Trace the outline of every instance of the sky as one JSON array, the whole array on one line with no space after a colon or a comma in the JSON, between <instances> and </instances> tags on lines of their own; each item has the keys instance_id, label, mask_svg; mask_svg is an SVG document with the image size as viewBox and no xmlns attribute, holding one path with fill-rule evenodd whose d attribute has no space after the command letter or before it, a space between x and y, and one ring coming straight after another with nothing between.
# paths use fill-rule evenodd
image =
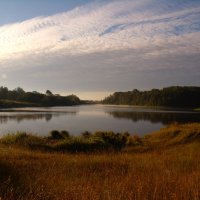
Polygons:
<instances>
[{"instance_id":1,"label":"sky","mask_svg":"<svg viewBox=\"0 0 200 200\"><path fill-rule=\"evenodd\" d=\"M63 95L76 94L82 99L88 99L99 100L116 91L126 91L135 89L146 90L166 87L174 85L200 86L200 0L92 0L28 0L0 0L0 85L13 89L19 86L28 91L35 91L44 92L48 89L54 93Z\"/></svg>"}]
</instances>

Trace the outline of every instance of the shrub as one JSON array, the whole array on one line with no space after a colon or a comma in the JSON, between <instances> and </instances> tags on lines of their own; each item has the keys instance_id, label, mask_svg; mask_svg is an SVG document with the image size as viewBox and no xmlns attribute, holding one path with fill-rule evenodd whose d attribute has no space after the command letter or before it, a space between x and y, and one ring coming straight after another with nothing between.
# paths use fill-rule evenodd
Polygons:
<instances>
[{"instance_id":1,"label":"shrub","mask_svg":"<svg viewBox=\"0 0 200 200\"><path fill-rule=\"evenodd\" d=\"M84 132L80 134L85 138L90 138L92 135L92 133L87 131Z\"/></svg>"},{"instance_id":2,"label":"shrub","mask_svg":"<svg viewBox=\"0 0 200 200\"><path fill-rule=\"evenodd\" d=\"M99 138L87 139L86 139L79 137L75 137L67 140L64 140L60 142L55 144L53 147L54 150L59 151L66 152L64 151L73 152L87 152L102 151L107 149L107 146L105 142Z\"/></svg>"},{"instance_id":3,"label":"shrub","mask_svg":"<svg viewBox=\"0 0 200 200\"><path fill-rule=\"evenodd\" d=\"M127 145L130 146L135 146L142 145L142 139L137 135L131 135L133 136L129 136L127 140Z\"/></svg>"},{"instance_id":4,"label":"shrub","mask_svg":"<svg viewBox=\"0 0 200 200\"><path fill-rule=\"evenodd\" d=\"M94 134L95 136L101 138L115 150L120 150L124 147L125 147L127 141L127 137L122 134L118 133L115 133L111 131L107 132L103 132L99 131Z\"/></svg>"},{"instance_id":5,"label":"shrub","mask_svg":"<svg viewBox=\"0 0 200 200\"><path fill-rule=\"evenodd\" d=\"M3 136L0 140L1 143L9 145L17 145L21 147L25 147L37 149L44 148L47 146L44 139L43 138L22 132L18 132L15 134L9 134L5 136Z\"/></svg>"},{"instance_id":6,"label":"shrub","mask_svg":"<svg viewBox=\"0 0 200 200\"><path fill-rule=\"evenodd\" d=\"M64 137L62 138L69 138L70 136L69 132L65 130L63 130L59 133Z\"/></svg>"},{"instance_id":7,"label":"shrub","mask_svg":"<svg viewBox=\"0 0 200 200\"><path fill-rule=\"evenodd\" d=\"M51 137L49 138L59 140L61 139L64 139L64 137L58 130L54 130L50 132Z\"/></svg>"}]
</instances>

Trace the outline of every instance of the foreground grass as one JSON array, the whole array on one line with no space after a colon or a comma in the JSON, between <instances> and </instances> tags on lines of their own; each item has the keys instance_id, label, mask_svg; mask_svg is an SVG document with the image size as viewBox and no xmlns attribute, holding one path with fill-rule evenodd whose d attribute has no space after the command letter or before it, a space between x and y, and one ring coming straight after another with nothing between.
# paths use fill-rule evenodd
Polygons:
<instances>
[{"instance_id":1,"label":"foreground grass","mask_svg":"<svg viewBox=\"0 0 200 200\"><path fill-rule=\"evenodd\" d=\"M9 200L19 199L20 200L30 199L31 200L36 199L40 200L45 199L68 200L103 200L107 200L158 199L176 199L187 200L189 199L196 200L200 199L200 144L199 140L200 124L189 124L187 125L173 125L159 131L149 136L140 139L143 141L137 145L128 146L121 151L114 152L90 153L63 153L42 151L19 148L17 146L1 144L0 149L0 195L2 199Z\"/></svg>"}]
</instances>

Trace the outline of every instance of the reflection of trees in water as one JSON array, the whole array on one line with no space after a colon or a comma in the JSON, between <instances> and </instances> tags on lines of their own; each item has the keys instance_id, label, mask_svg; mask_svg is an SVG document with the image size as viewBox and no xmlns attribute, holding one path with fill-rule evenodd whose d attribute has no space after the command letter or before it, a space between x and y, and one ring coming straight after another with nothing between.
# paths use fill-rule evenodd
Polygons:
<instances>
[{"instance_id":1,"label":"reflection of trees in water","mask_svg":"<svg viewBox=\"0 0 200 200\"><path fill-rule=\"evenodd\" d=\"M65 115L74 115L77 113L75 112L62 112L64 113L60 112L61 113L57 112L55 112L57 113L39 113L35 114L37 113L31 114L24 114L8 115L3 115L1 116L0 114L0 124L6 124L7 122L12 120L13 121L17 121L19 124L21 121L28 120L40 120L45 119L47 122L51 120L53 116L54 117L58 117L62 115L62 116Z\"/></svg>"},{"instance_id":2,"label":"reflection of trees in water","mask_svg":"<svg viewBox=\"0 0 200 200\"><path fill-rule=\"evenodd\" d=\"M47 122L51 120L52 118L52 114L46 114L45 117L45 119Z\"/></svg>"},{"instance_id":3,"label":"reflection of trees in water","mask_svg":"<svg viewBox=\"0 0 200 200\"><path fill-rule=\"evenodd\" d=\"M124 119L129 119L135 122L143 120L145 121L149 121L152 123L156 123L169 124L175 122L183 123L194 122L200 122L200 113L170 113L152 112L120 112L115 111L111 112L106 112L115 118Z\"/></svg>"}]
</instances>

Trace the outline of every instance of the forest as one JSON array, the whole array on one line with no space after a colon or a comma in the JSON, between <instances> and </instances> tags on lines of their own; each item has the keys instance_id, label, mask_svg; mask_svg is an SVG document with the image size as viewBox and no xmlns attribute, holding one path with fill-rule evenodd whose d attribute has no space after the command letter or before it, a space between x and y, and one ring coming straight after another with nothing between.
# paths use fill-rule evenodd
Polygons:
<instances>
[{"instance_id":1,"label":"forest","mask_svg":"<svg viewBox=\"0 0 200 200\"><path fill-rule=\"evenodd\" d=\"M149 91L140 91L136 89L132 91L122 92L116 92L113 94L105 98L102 102L105 104L127 105L149 106L163 106L172 107L195 108L200 107L200 87L189 87L183 86L185 87L177 86L171 86L173 87L168 87L161 89L153 89Z\"/></svg>"},{"instance_id":2,"label":"forest","mask_svg":"<svg viewBox=\"0 0 200 200\"><path fill-rule=\"evenodd\" d=\"M22 88L18 87L14 90L10 90L6 87L1 86L0 89L0 107L12 107L31 106L60 106L77 105L83 103L77 96L73 95L65 96L61 96L57 94L53 94L50 90L47 90L45 94L35 91L29 92L25 92Z\"/></svg>"}]
</instances>

